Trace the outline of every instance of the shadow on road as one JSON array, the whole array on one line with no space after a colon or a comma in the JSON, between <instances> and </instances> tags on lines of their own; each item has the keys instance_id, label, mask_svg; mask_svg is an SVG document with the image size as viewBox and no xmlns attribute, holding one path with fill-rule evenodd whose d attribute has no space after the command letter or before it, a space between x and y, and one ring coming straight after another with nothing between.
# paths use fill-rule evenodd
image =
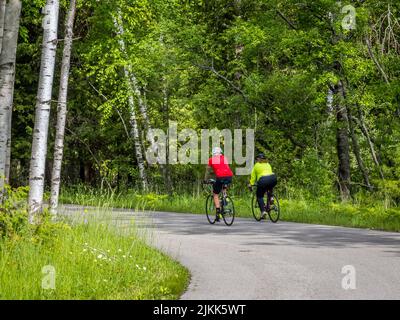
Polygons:
<instances>
[{"instance_id":1,"label":"shadow on road","mask_svg":"<svg viewBox=\"0 0 400 320\"><path fill-rule=\"evenodd\" d=\"M124 227L132 227L144 230L154 230L169 233L180 236L188 236L221 237L221 241L228 235L240 236L241 243L250 246L265 246L292 245L313 248L329 247L338 248L348 248L384 246L387 254L400 256L400 234L371 230L328 226L283 222L273 223L268 220L260 222L250 219L236 219L233 226L227 227L221 222L214 225L209 224L204 215L181 214L162 212L135 212L131 210L113 209L111 215L114 222ZM82 212L84 208L78 207L76 208L68 208L67 212Z\"/></svg>"}]
</instances>

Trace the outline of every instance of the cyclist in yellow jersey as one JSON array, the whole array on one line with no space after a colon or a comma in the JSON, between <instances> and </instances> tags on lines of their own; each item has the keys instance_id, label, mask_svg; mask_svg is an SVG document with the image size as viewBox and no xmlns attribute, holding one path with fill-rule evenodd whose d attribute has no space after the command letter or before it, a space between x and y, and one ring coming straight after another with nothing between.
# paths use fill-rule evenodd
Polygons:
<instances>
[{"instance_id":1,"label":"cyclist in yellow jersey","mask_svg":"<svg viewBox=\"0 0 400 320\"><path fill-rule=\"evenodd\" d=\"M267 191L269 193L271 202L273 201L273 189L277 184L277 176L273 173L271 165L268 163L264 154L259 154L256 158L256 163L253 168L249 186L250 190L253 185L257 185L257 190L256 195L258 204L262 213L262 218L265 219L267 214L265 210L264 195Z\"/></svg>"}]
</instances>

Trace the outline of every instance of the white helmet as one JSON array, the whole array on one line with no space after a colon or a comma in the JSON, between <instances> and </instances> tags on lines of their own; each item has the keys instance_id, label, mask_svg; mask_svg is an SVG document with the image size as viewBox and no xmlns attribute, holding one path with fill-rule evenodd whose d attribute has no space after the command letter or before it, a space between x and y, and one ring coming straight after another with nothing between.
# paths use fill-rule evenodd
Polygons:
<instances>
[{"instance_id":1,"label":"white helmet","mask_svg":"<svg viewBox=\"0 0 400 320\"><path fill-rule=\"evenodd\" d=\"M219 147L214 147L212 150L212 155L214 156L219 155L223 153L223 150Z\"/></svg>"}]
</instances>

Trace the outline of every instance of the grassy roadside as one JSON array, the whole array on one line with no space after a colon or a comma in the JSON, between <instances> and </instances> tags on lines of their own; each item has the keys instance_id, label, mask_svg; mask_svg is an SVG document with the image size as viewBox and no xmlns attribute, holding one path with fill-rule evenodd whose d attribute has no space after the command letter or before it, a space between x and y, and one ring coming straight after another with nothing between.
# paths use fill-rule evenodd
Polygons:
<instances>
[{"instance_id":1,"label":"grassy roadside","mask_svg":"<svg viewBox=\"0 0 400 320\"><path fill-rule=\"evenodd\" d=\"M400 232L400 209L395 207L387 207L384 202L378 202L366 205L359 203L338 203L326 201L311 201L303 199L281 199L282 220L294 222L373 229ZM152 210L204 214L205 198L201 195L175 195L171 197L164 195L152 194L142 195L134 193L106 194L91 190L81 190L79 192L72 190L65 190L61 196L61 202L66 203L93 206L100 206L145 210ZM234 200L237 214L240 217L252 218L250 202L252 196L249 194L246 196L234 196Z\"/></svg>"},{"instance_id":2,"label":"grassy roadside","mask_svg":"<svg viewBox=\"0 0 400 320\"><path fill-rule=\"evenodd\" d=\"M87 216L81 222L68 220L63 222L44 221L38 228L25 225L26 215L25 210L9 211L7 217L3 216L0 222L0 299L13 300L40 300L44 299L83 300L99 300L178 299L186 288L189 280L188 270L167 256L146 244L142 237L137 234L135 226L121 229L107 223L99 221Z\"/></svg>"}]
</instances>

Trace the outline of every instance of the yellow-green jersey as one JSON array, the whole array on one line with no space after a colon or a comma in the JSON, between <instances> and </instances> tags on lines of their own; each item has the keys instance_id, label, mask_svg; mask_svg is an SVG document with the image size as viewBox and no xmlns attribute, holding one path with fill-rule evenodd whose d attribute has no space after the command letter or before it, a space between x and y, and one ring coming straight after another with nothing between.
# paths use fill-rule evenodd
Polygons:
<instances>
[{"instance_id":1,"label":"yellow-green jersey","mask_svg":"<svg viewBox=\"0 0 400 320\"><path fill-rule=\"evenodd\" d=\"M250 184L253 185L257 184L256 183L261 177L266 176L272 175L273 173L271 165L268 163L263 163L257 162L254 166L251 175Z\"/></svg>"}]
</instances>

